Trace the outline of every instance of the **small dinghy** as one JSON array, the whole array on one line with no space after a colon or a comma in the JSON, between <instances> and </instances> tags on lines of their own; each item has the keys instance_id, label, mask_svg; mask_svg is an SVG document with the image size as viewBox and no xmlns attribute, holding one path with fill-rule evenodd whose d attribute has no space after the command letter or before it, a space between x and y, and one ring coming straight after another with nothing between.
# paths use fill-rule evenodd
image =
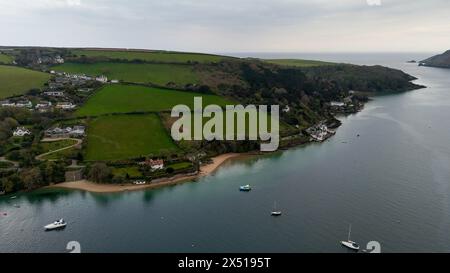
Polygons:
<instances>
[{"instance_id":1,"label":"small dinghy","mask_svg":"<svg viewBox=\"0 0 450 273\"><path fill-rule=\"evenodd\" d=\"M249 185L243 185L245 186L240 186L240 191L246 191L247 192L251 190L251 186Z\"/></svg>"},{"instance_id":2,"label":"small dinghy","mask_svg":"<svg viewBox=\"0 0 450 273\"><path fill-rule=\"evenodd\" d=\"M282 212L278 210L277 209L277 205L275 201L274 206L274 208L271 213L272 216L281 216L282 214Z\"/></svg>"}]
</instances>

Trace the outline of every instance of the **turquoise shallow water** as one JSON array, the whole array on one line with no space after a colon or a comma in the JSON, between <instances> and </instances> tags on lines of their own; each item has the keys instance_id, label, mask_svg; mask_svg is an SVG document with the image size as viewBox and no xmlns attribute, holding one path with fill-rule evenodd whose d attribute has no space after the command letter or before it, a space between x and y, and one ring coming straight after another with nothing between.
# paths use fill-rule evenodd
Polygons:
<instances>
[{"instance_id":1,"label":"turquoise shallow water","mask_svg":"<svg viewBox=\"0 0 450 273\"><path fill-rule=\"evenodd\" d=\"M0 198L0 212L8 214L0 216L0 252L64 252L67 241L79 241L84 252L346 252L339 244L340 240L346 239L348 223L353 223L352 239L363 245L372 240L380 241L383 252L450 252L450 189L450 70L420 67L404 62L410 59L421 59L427 55L374 54L370 55L323 55L314 59L335 60L364 64L379 63L402 69L419 78L418 82L427 85L427 89L374 98L361 113L342 118L343 125L332 139L322 144L315 144L261 157L235 161L226 164L215 175L193 182L156 190L115 194L94 194L76 191L56 190L43 190L18 196L15 200ZM65 230L57 232L44 232L42 227L46 224L63 216L70 223ZM269 215L275 200L284 214L279 219ZM238 187L250 183L254 189L248 193L239 192Z\"/></svg>"}]
</instances>

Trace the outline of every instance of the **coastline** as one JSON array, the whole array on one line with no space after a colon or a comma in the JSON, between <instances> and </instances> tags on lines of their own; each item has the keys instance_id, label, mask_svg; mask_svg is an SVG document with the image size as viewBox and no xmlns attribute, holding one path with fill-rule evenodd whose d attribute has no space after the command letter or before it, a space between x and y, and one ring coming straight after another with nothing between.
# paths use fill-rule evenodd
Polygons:
<instances>
[{"instance_id":1,"label":"coastline","mask_svg":"<svg viewBox=\"0 0 450 273\"><path fill-rule=\"evenodd\" d=\"M213 163L206 165L200 167L200 172L195 174L184 174L168 178L163 178L149 184L144 185L124 184L119 185L113 184L101 184L90 182L86 180L83 180L71 182L65 182L45 187L46 188L55 188L79 190L96 193L111 193L132 191L157 188L170 185L174 185L190 181L213 174L216 170L226 162L230 160L250 155L247 153L240 154L236 153L226 153L212 158Z\"/></svg>"}]
</instances>

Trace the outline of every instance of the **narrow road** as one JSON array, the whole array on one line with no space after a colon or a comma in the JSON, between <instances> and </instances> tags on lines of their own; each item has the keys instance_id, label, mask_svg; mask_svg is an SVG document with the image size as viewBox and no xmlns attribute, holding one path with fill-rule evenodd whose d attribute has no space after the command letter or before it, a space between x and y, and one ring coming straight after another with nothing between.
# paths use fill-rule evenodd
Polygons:
<instances>
[{"instance_id":1,"label":"narrow road","mask_svg":"<svg viewBox=\"0 0 450 273\"><path fill-rule=\"evenodd\" d=\"M65 140L73 140L77 142L77 143L74 144L63 148L45 153L37 156L36 159L37 160L43 161L45 159L41 159L44 157L48 155L62 151L67 150L82 144L83 140L79 139L69 138L58 138L56 139L44 139L40 142L53 142Z\"/></svg>"},{"instance_id":2,"label":"narrow road","mask_svg":"<svg viewBox=\"0 0 450 273\"><path fill-rule=\"evenodd\" d=\"M0 157L0 162L4 162L9 163L13 165L13 167L2 169L6 171L14 170L18 169L20 167L18 162L14 161L8 160L4 157Z\"/></svg>"}]
</instances>

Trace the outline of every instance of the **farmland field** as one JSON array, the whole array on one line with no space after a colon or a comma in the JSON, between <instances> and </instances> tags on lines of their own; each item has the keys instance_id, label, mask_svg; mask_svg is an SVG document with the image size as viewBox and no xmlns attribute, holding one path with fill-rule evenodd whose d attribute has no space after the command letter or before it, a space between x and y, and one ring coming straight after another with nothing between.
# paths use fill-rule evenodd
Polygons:
<instances>
[{"instance_id":1,"label":"farmland field","mask_svg":"<svg viewBox=\"0 0 450 273\"><path fill-rule=\"evenodd\" d=\"M178 149L163 127L157 115L153 114L147 115L123 115L105 116L96 118L90 122L89 126L88 139L85 154L85 159L89 161L120 160L153 154L157 155L163 150L176 152Z\"/></svg>"},{"instance_id":2,"label":"farmland field","mask_svg":"<svg viewBox=\"0 0 450 273\"><path fill-rule=\"evenodd\" d=\"M2 53L0 53L0 63L7 64L11 64L13 61L14 60L13 57L10 56Z\"/></svg>"},{"instance_id":3,"label":"farmland field","mask_svg":"<svg viewBox=\"0 0 450 273\"><path fill-rule=\"evenodd\" d=\"M267 59L269 60L264 60L267 62L284 66L303 67L323 66L328 65L334 65L335 63L319 61L311 60L291 59Z\"/></svg>"},{"instance_id":4,"label":"farmland field","mask_svg":"<svg viewBox=\"0 0 450 273\"><path fill-rule=\"evenodd\" d=\"M67 63L54 67L54 70L63 72L79 74L85 74L93 76L104 75L110 79L114 79L137 83L151 83L161 85L165 85L172 82L178 85L193 84L200 82L197 76L190 65L164 64L144 64L104 62L97 63L90 64L74 63Z\"/></svg>"},{"instance_id":5,"label":"farmland field","mask_svg":"<svg viewBox=\"0 0 450 273\"><path fill-rule=\"evenodd\" d=\"M105 57L113 59L123 59L131 61L136 59L145 61L164 62L177 63L198 62L203 63L214 62L218 62L227 57L222 56L212 55L207 54L189 53L168 52L160 51L151 52L137 51L133 51L119 50L115 51L111 50L72 50L72 53L79 57L83 55L87 57Z\"/></svg>"},{"instance_id":6,"label":"farmland field","mask_svg":"<svg viewBox=\"0 0 450 273\"><path fill-rule=\"evenodd\" d=\"M0 65L0 99L1 99L13 96L21 95L33 88L39 88L43 86L49 79L51 75L27 69L17 67L9 66L4 66Z\"/></svg>"},{"instance_id":7,"label":"farmland field","mask_svg":"<svg viewBox=\"0 0 450 273\"><path fill-rule=\"evenodd\" d=\"M76 113L77 116L95 116L112 113L122 113L151 111L156 112L170 110L176 105L183 104L193 108L194 96L203 96L203 105L211 104L224 105L232 103L223 98L215 95L208 95L188 92L169 90L139 86L125 85L108 85L99 91L81 108Z\"/></svg>"}]
</instances>

